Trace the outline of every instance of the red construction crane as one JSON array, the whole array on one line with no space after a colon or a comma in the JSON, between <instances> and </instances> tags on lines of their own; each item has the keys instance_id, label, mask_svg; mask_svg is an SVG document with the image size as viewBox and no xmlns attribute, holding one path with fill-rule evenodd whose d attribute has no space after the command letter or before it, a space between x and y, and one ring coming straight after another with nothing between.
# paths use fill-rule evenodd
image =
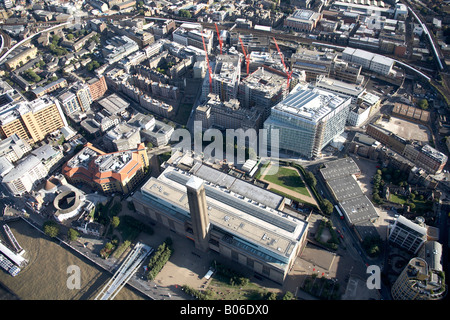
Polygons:
<instances>
[{"instance_id":1,"label":"red construction crane","mask_svg":"<svg viewBox=\"0 0 450 320\"><path fill-rule=\"evenodd\" d=\"M210 92L212 92L212 73L211 68L209 62L208 56L208 52L206 47L205 42L203 35L202 36L203 46L205 51L206 57L206 62L208 67L209 75Z\"/></svg>"},{"instance_id":2,"label":"red construction crane","mask_svg":"<svg viewBox=\"0 0 450 320\"><path fill-rule=\"evenodd\" d=\"M218 39L219 40L220 48L220 54L222 54L222 49L223 45L222 40L220 36L219 30L217 24L215 23L216 30Z\"/></svg>"},{"instance_id":3,"label":"red construction crane","mask_svg":"<svg viewBox=\"0 0 450 320\"><path fill-rule=\"evenodd\" d=\"M241 38L239 36L239 38L241 45L244 56L246 62L246 66L247 76L249 73L249 66L250 58L248 54L247 54L245 50L244 45Z\"/></svg>"},{"instance_id":4,"label":"red construction crane","mask_svg":"<svg viewBox=\"0 0 450 320\"><path fill-rule=\"evenodd\" d=\"M283 55L277 43L275 38L273 37L274 42L276 46L278 52L280 56L282 63L284 67L284 70L286 74L288 79L287 82L287 88L289 88L290 80L292 76L293 70L290 73L289 71L285 64Z\"/></svg>"}]
</instances>

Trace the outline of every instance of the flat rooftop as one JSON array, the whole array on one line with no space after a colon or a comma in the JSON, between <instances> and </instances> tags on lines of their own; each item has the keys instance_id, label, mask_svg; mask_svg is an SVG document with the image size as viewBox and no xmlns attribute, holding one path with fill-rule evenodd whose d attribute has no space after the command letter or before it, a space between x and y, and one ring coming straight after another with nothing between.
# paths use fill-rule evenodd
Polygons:
<instances>
[{"instance_id":1,"label":"flat rooftop","mask_svg":"<svg viewBox=\"0 0 450 320\"><path fill-rule=\"evenodd\" d=\"M411 121L401 119L396 117L392 115L389 121L379 121L376 125L380 127L399 136L404 139L409 140L414 140L426 142L430 141L429 136L429 132L427 128L423 125L411 122Z\"/></svg>"},{"instance_id":2,"label":"flat rooftop","mask_svg":"<svg viewBox=\"0 0 450 320\"><path fill-rule=\"evenodd\" d=\"M347 199L339 202L339 206L344 210L347 216L350 223L354 225L366 222L379 217L379 216L370 200L364 195L358 197Z\"/></svg>"},{"instance_id":3,"label":"flat rooftop","mask_svg":"<svg viewBox=\"0 0 450 320\"><path fill-rule=\"evenodd\" d=\"M348 175L348 176L337 179L327 181L328 184L333 191L338 201L340 201L351 198L360 196L364 195L361 189L357 183L355 177L352 175Z\"/></svg>"},{"instance_id":4,"label":"flat rooftop","mask_svg":"<svg viewBox=\"0 0 450 320\"><path fill-rule=\"evenodd\" d=\"M332 161L326 162L325 164L325 168L320 169L323 176L327 181L344 177L354 174L359 174L360 170L359 168L352 158L348 157L349 158L344 158Z\"/></svg>"},{"instance_id":5,"label":"flat rooftop","mask_svg":"<svg viewBox=\"0 0 450 320\"><path fill-rule=\"evenodd\" d=\"M272 108L307 120L316 123L342 105L347 99L339 96L331 92L315 87L311 87L300 87L296 89L294 88L286 98Z\"/></svg>"},{"instance_id":6,"label":"flat rooftop","mask_svg":"<svg viewBox=\"0 0 450 320\"><path fill-rule=\"evenodd\" d=\"M270 208L265 208L253 201L219 186L205 185L206 198L209 218L212 225L240 239L257 245L260 253L262 248L272 256L279 256L282 260L287 261L307 228L307 222ZM186 191L186 184L193 175L170 166L157 178L151 177L140 190L142 194L150 194L175 206L185 212L187 217L189 210L188 198Z\"/></svg>"},{"instance_id":7,"label":"flat rooftop","mask_svg":"<svg viewBox=\"0 0 450 320\"><path fill-rule=\"evenodd\" d=\"M190 172L212 184L223 187L230 191L234 192L248 198L251 198L263 205L276 209L283 203L284 197L249 183L205 165L198 162L193 167Z\"/></svg>"}]
</instances>

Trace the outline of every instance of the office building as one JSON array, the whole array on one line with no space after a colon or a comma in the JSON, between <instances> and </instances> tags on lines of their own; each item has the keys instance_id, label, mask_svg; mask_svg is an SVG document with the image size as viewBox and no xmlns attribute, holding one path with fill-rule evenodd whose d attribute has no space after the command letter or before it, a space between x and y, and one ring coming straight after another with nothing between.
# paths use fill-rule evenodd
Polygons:
<instances>
[{"instance_id":1,"label":"office building","mask_svg":"<svg viewBox=\"0 0 450 320\"><path fill-rule=\"evenodd\" d=\"M331 92L312 86L307 86L297 85L286 98L277 104L272 108L270 116L264 123L264 127L268 132L268 141L270 141L271 131L275 129L279 130L279 148L286 152L299 154L304 157L309 158L319 157L322 149L336 137L344 132L346 120L348 116L351 99L350 97L345 98Z\"/></svg>"},{"instance_id":2,"label":"office building","mask_svg":"<svg viewBox=\"0 0 450 320\"><path fill-rule=\"evenodd\" d=\"M316 87L324 89L335 93L338 95L345 97L352 97L352 103L356 104L357 100L365 93L365 88L358 85L353 84L334 79L329 78L322 75L317 77L315 84Z\"/></svg>"},{"instance_id":3,"label":"office building","mask_svg":"<svg viewBox=\"0 0 450 320\"><path fill-rule=\"evenodd\" d=\"M287 84L287 76L282 72L273 69L266 66L262 66L241 81L238 88L238 100L240 101L241 107L248 108L256 107L262 115L264 121L270 114L270 109L286 97L289 91Z\"/></svg>"},{"instance_id":4,"label":"office building","mask_svg":"<svg viewBox=\"0 0 450 320\"><path fill-rule=\"evenodd\" d=\"M336 59L336 54L326 53L314 52L307 50L302 50L293 54L290 60L292 69L305 71L306 75L306 82L312 82L316 81L317 77L321 75L328 77L332 68L333 64Z\"/></svg>"},{"instance_id":5,"label":"office building","mask_svg":"<svg viewBox=\"0 0 450 320\"><path fill-rule=\"evenodd\" d=\"M133 195L133 201L137 212L159 223L173 232L186 237L194 241L196 247L202 250L212 250L236 264L249 269L278 283L283 283L297 256L305 245L308 222L249 200L254 196L259 196L257 192L245 197L238 191L247 192L245 188L239 189L237 185L233 192L226 188L220 188L192 174L169 165L158 178L151 177L140 190ZM261 188L261 192L267 191Z\"/></svg>"},{"instance_id":6,"label":"office building","mask_svg":"<svg viewBox=\"0 0 450 320\"><path fill-rule=\"evenodd\" d=\"M391 73L394 63L393 59L377 54L363 50L346 47L342 53L342 59L346 61L358 64L362 66L362 68L378 73L382 75L387 76Z\"/></svg>"},{"instance_id":7,"label":"office building","mask_svg":"<svg viewBox=\"0 0 450 320\"><path fill-rule=\"evenodd\" d=\"M63 153L62 148L56 147L54 147L48 144L45 144L35 149L31 152L31 154L38 158L44 166L47 171L51 172L53 169L63 157Z\"/></svg>"},{"instance_id":8,"label":"office building","mask_svg":"<svg viewBox=\"0 0 450 320\"><path fill-rule=\"evenodd\" d=\"M16 133L20 138L29 143L34 143L43 140L46 135L65 126L69 126L58 101L49 97L45 96L33 101L28 102L11 103L3 106L0 110L0 137L6 138Z\"/></svg>"},{"instance_id":9,"label":"office building","mask_svg":"<svg viewBox=\"0 0 450 320\"><path fill-rule=\"evenodd\" d=\"M412 253L416 254L422 246L427 240L427 228L420 221L416 220L415 222L408 219L400 215L396 220L389 233L388 239L390 243L391 243Z\"/></svg>"},{"instance_id":10,"label":"office building","mask_svg":"<svg viewBox=\"0 0 450 320\"><path fill-rule=\"evenodd\" d=\"M102 52L104 60L109 64L112 64L118 61L139 50L138 44L127 36L115 36L107 40L107 45L102 48Z\"/></svg>"},{"instance_id":11,"label":"office building","mask_svg":"<svg viewBox=\"0 0 450 320\"><path fill-rule=\"evenodd\" d=\"M214 34L212 30L208 29L203 29L200 24L189 24L193 26L193 28L189 28L188 24L187 24L184 24L172 32L173 41L182 45L186 46L192 46L202 50L206 47L208 54L211 53L213 42L213 38ZM203 42L206 46L204 48Z\"/></svg>"},{"instance_id":12,"label":"office building","mask_svg":"<svg viewBox=\"0 0 450 320\"><path fill-rule=\"evenodd\" d=\"M127 123L131 125L140 129L140 133L142 141L146 141L150 142L153 146L158 147L163 146L168 144L172 135L174 131L173 127L161 121L157 120L151 115L146 115L139 113L131 118Z\"/></svg>"},{"instance_id":13,"label":"office building","mask_svg":"<svg viewBox=\"0 0 450 320\"><path fill-rule=\"evenodd\" d=\"M125 194L129 193L144 177L144 168L149 166L149 162L145 146L141 143L134 149L127 150L109 153L105 153L98 149L87 143L83 149L63 166L62 173L72 184L83 183L105 193L114 193L119 192Z\"/></svg>"}]
</instances>

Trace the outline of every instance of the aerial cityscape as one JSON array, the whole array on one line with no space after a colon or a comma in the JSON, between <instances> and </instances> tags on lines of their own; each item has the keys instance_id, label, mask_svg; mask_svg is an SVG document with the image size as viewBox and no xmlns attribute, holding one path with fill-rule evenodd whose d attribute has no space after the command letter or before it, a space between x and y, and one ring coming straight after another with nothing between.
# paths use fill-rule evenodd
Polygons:
<instances>
[{"instance_id":1,"label":"aerial cityscape","mask_svg":"<svg viewBox=\"0 0 450 320\"><path fill-rule=\"evenodd\" d=\"M268 300L448 300L450 205L450 32L450 0L249 0L0 0L0 300L170 300L184 303L176 312L181 315L269 314ZM254 302L258 305L195 308L202 300Z\"/></svg>"}]
</instances>

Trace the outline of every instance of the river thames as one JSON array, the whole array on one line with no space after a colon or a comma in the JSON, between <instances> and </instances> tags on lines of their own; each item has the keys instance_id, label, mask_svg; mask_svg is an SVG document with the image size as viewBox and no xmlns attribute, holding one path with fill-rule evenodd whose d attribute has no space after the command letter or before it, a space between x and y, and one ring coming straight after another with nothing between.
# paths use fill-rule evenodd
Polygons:
<instances>
[{"instance_id":1,"label":"river thames","mask_svg":"<svg viewBox=\"0 0 450 320\"><path fill-rule=\"evenodd\" d=\"M0 275L0 299L41 300L92 300L103 286L113 275L102 269L87 259L64 246L54 242L24 221L20 219L15 221L7 223L22 248L26 251L24 256L29 262L15 278L10 275L1 268ZM129 286L124 286L114 300L143 300L148 298ZM68 267L74 265L80 267L81 282L80 289L70 289L67 285L67 281L71 274L67 273ZM10 244L2 228L0 238L4 244Z\"/></svg>"}]
</instances>

